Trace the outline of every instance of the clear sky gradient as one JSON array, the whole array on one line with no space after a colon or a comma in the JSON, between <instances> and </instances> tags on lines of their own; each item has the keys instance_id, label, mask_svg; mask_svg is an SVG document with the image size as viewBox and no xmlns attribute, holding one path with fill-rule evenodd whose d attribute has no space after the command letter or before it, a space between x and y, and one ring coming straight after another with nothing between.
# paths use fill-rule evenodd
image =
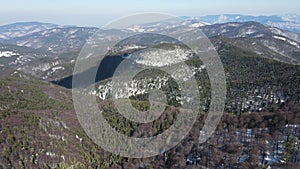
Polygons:
<instances>
[{"instance_id":1,"label":"clear sky gradient","mask_svg":"<svg viewBox=\"0 0 300 169\"><path fill-rule=\"evenodd\" d=\"M1 0L0 13L0 25L16 22L34 21L47 22L66 25L96 26L98 27L114 19L135 13L146 12L158 12L169 13L175 15L195 16L215 14L236 14L259 15L278 15L290 13L300 14L300 0L229 0L103 0L105 1L97 0Z\"/></svg>"}]
</instances>

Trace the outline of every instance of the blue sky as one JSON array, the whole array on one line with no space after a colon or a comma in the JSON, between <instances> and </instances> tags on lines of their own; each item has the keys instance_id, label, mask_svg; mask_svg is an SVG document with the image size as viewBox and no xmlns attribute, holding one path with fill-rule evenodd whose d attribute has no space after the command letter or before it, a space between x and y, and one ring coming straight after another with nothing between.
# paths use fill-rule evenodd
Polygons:
<instances>
[{"instance_id":1,"label":"blue sky","mask_svg":"<svg viewBox=\"0 0 300 169\"><path fill-rule=\"evenodd\" d=\"M146 12L160 12L169 13L175 15L183 15L196 16L214 14L238 14L261 15L270 15L292 13L300 14L300 0L289 0L285 1L281 0L107 0L103 1L99 0L2 0L0 9L0 25L16 22L33 21L49 22L53 23L69 25L96 26L100 26L114 19L135 13Z\"/></svg>"}]
</instances>

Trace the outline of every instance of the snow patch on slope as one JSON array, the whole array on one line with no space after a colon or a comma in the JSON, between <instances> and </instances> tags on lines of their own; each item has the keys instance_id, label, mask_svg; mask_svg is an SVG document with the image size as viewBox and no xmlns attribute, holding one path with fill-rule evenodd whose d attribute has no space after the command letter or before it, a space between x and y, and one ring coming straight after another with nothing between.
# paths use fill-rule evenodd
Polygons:
<instances>
[{"instance_id":1,"label":"snow patch on slope","mask_svg":"<svg viewBox=\"0 0 300 169\"><path fill-rule=\"evenodd\" d=\"M0 58L3 57L8 57L6 58L13 56L19 55L19 54L12 51L0 51Z\"/></svg>"},{"instance_id":2,"label":"snow patch on slope","mask_svg":"<svg viewBox=\"0 0 300 169\"><path fill-rule=\"evenodd\" d=\"M276 39L277 39L288 42L289 44L297 47L298 48L300 48L300 47L297 42L292 41L287 39L284 37L276 36L272 36Z\"/></svg>"}]
</instances>

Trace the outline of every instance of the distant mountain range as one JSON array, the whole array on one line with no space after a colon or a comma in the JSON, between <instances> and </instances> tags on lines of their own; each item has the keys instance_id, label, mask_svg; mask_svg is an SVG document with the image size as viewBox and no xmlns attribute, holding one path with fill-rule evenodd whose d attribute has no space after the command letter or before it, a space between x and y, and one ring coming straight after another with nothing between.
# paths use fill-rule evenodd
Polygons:
<instances>
[{"instance_id":1,"label":"distant mountain range","mask_svg":"<svg viewBox=\"0 0 300 169\"><path fill-rule=\"evenodd\" d=\"M255 16L236 14L224 14L220 15L215 15L197 16L193 17L189 16L180 16L180 18L196 23L192 26L199 26L209 24L225 23L232 22L245 22L252 21L289 31L300 33L300 15L294 14L279 15L267 16ZM50 23L30 22L17 22L19 23L14 23L6 25L0 26L0 41L24 36L29 35L33 33L39 32L55 28L77 27L75 26L63 25L65 26Z\"/></svg>"},{"instance_id":2,"label":"distant mountain range","mask_svg":"<svg viewBox=\"0 0 300 169\"><path fill-rule=\"evenodd\" d=\"M36 32L43 31L49 29L60 27L63 27L58 25L50 23L31 22L19 22L17 23L16 23L0 26L0 40L6 40L14 38L28 35Z\"/></svg>"},{"instance_id":3,"label":"distant mountain range","mask_svg":"<svg viewBox=\"0 0 300 169\"><path fill-rule=\"evenodd\" d=\"M252 16L248 15L232 14L225 14L221 15L211 15L196 17L182 17L186 19L191 19L191 18L203 21L204 22L211 24L223 23L234 22L245 22L252 21L257 22L282 29L295 32L300 33L300 16L296 14L277 15L269 16Z\"/></svg>"}]
</instances>

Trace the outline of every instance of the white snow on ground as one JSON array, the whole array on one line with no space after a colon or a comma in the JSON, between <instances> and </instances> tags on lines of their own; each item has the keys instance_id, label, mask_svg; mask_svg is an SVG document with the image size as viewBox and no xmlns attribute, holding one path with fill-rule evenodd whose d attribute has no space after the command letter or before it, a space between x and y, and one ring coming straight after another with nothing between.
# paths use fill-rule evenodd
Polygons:
<instances>
[{"instance_id":1,"label":"white snow on ground","mask_svg":"<svg viewBox=\"0 0 300 169\"><path fill-rule=\"evenodd\" d=\"M56 156L56 154L52 152L46 152L46 155L51 157L52 158Z\"/></svg>"},{"instance_id":2,"label":"white snow on ground","mask_svg":"<svg viewBox=\"0 0 300 169\"><path fill-rule=\"evenodd\" d=\"M128 98L131 96L139 95L140 94L144 94L150 92L147 90L160 89L167 83L168 79L167 77L158 77L156 78L148 78L144 80L133 80L128 83L125 83L121 85L125 86L119 91L115 93L114 98ZM107 84L103 85L99 85L98 89L99 90L90 92L90 94L95 95L104 100L108 98L108 96L113 93L111 93L112 89L112 82L108 82Z\"/></svg>"},{"instance_id":3,"label":"white snow on ground","mask_svg":"<svg viewBox=\"0 0 300 169\"><path fill-rule=\"evenodd\" d=\"M287 39L283 37L277 36L272 36L276 39L277 39L288 42L290 44L297 47L298 48L300 48L300 47L298 43Z\"/></svg>"},{"instance_id":4,"label":"white snow on ground","mask_svg":"<svg viewBox=\"0 0 300 169\"><path fill-rule=\"evenodd\" d=\"M9 57L19 55L19 54L12 51L0 51L0 58L3 57Z\"/></svg>"},{"instance_id":5,"label":"white snow on ground","mask_svg":"<svg viewBox=\"0 0 300 169\"><path fill-rule=\"evenodd\" d=\"M0 38L2 39L6 39L8 37L0 34Z\"/></svg>"},{"instance_id":6,"label":"white snow on ground","mask_svg":"<svg viewBox=\"0 0 300 169\"><path fill-rule=\"evenodd\" d=\"M208 23L200 22L199 23L195 23L188 26L193 27L197 28L200 27L207 25L208 25Z\"/></svg>"},{"instance_id":7,"label":"white snow on ground","mask_svg":"<svg viewBox=\"0 0 300 169\"><path fill-rule=\"evenodd\" d=\"M296 48L300 48L300 45L299 47L298 43L288 40L288 42L292 45L298 47Z\"/></svg>"},{"instance_id":8,"label":"white snow on ground","mask_svg":"<svg viewBox=\"0 0 300 169\"><path fill-rule=\"evenodd\" d=\"M264 34L257 34L259 35L255 35L254 38L260 38L264 36Z\"/></svg>"},{"instance_id":9,"label":"white snow on ground","mask_svg":"<svg viewBox=\"0 0 300 169\"><path fill-rule=\"evenodd\" d=\"M220 32L220 34L222 34L227 32L230 31L226 29L222 29Z\"/></svg>"},{"instance_id":10,"label":"white snow on ground","mask_svg":"<svg viewBox=\"0 0 300 169\"><path fill-rule=\"evenodd\" d=\"M268 28L272 31L272 33L279 35L285 36L283 35L285 35L283 31L279 29L272 27Z\"/></svg>"},{"instance_id":11,"label":"white snow on ground","mask_svg":"<svg viewBox=\"0 0 300 169\"><path fill-rule=\"evenodd\" d=\"M31 60L35 57L29 56L24 56L22 55L20 56L14 61L8 64L11 65L23 65L28 62L33 61Z\"/></svg>"},{"instance_id":12,"label":"white snow on ground","mask_svg":"<svg viewBox=\"0 0 300 169\"><path fill-rule=\"evenodd\" d=\"M124 87L120 87L121 90L115 93L114 98L127 98L131 96L136 96L136 95L149 93L150 90L161 90L164 85L166 85L169 79L168 77L158 77L154 78L146 78L142 80L134 80L130 81L121 85ZM111 81L104 84L99 85L96 91L94 90L90 91L89 94L98 96L100 99L104 100L109 98L112 94L112 90L113 82ZM173 77L176 79L182 79L187 80L194 76L197 72L201 72L204 68L205 70L205 65L201 65L200 67L195 67L191 69L191 75L189 76L185 76L185 72L174 72L175 76ZM179 101L185 100L189 100L191 98L186 98L176 97L176 100ZM179 77L182 76L184 77Z\"/></svg>"},{"instance_id":13,"label":"white snow on ground","mask_svg":"<svg viewBox=\"0 0 300 169\"><path fill-rule=\"evenodd\" d=\"M227 26L233 27L237 27L241 25L240 23L230 23L226 25L229 25Z\"/></svg>"},{"instance_id":14,"label":"white snow on ground","mask_svg":"<svg viewBox=\"0 0 300 169\"><path fill-rule=\"evenodd\" d=\"M24 46L30 42L31 41L23 41L21 42L17 42L17 45L20 46Z\"/></svg>"},{"instance_id":15,"label":"white snow on ground","mask_svg":"<svg viewBox=\"0 0 300 169\"><path fill-rule=\"evenodd\" d=\"M238 37L247 37L245 36L250 35L257 32L256 28L252 26L248 28L243 30L239 33Z\"/></svg>"},{"instance_id":16,"label":"white snow on ground","mask_svg":"<svg viewBox=\"0 0 300 169\"><path fill-rule=\"evenodd\" d=\"M257 31L253 29L250 29L246 31L245 34L249 35L255 33Z\"/></svg>"},{"instance_id":17,"label":"white snow on ground","mask_svg":"<svg viewBox=\"0 0 300 169\"><path fill-rule=\"evenodd\" d=\"M147 48L145 46L141 46L133 44L134 45L127 45L123 47L122 51L130 50L134 49L138 49Z\"/></svg>"},{"instance_id":18,"label":"white snow on ground","mask_svg":"<svg viewBox=\"0 0 300 169\"><path fill-rule=\"evenodd\" d=\"M64 67L60 66L55 67L51 68L51 69L53 73L60 69L64 70Z\"/></svg>"},{"instance_id":19,"label":"white snow on ground","mask_svg":"<svg viewBox=\"0 0 300 169\"><path fill-rule=\"evenodd\" d=\"M277 39L281 40L286 41L286 38L278 36L272 36L276 39Z\"/></svg>"},{"instance_id":20,"label":"white snow on ground","mask_svg":"<svg viewBox=\"0 0 300 169\"><path fill-rule=\"evenodd\" d=\"M227 16L223 15L220 15L216 23L221 23L227 21L228 17L227 19Z\"/></svg>"},{"instance_id":21,"label":"white snow on ground","mask_svg":"<svg viewBox=\"0 0 300 169\"><path fill-rule=\"evenodd\" d=\"M69 31L69 33L70 35L74 34L79 30L75 29L73 29Z\"/></svg>"},{"instance_id":22,"label":"white snow on ground","mask_svg":"<svg viewBox=\"0 0 300 169\"><path fill-rule=\"evenodd\" d=\"M285 30L299 30L300 24L300 23L294 22L267 22L266 24L270 26L279 28Z\"/></svg>"},{"instance_id":23,"label":"white snow on ground","mask_svg":"<svg viewBox=\"0 0 300 169\"><path fill-rule=\"evenodd\" d=\"M61 62L57 61L54 61L56 62L42 64L38 66L33 68L34 71L40 71L41 70L43 72L47 71L52 67L56 66Z\"/></svg>"},{"instance_id":24,"label":"white snow on ground","mask_svg":"<svg viewBox=\"0 0 300 169\"><path fill-rule=\"evenodd\" d=\"M146 30L142 28L138 25L134 25L133 27L127 28L127 29L132 31L135 32L143 32Z\"/></svg>"},{"instance_id":25,"label":"white snow on ground","mask_svg":"<svg viewBox=\"0 0 300 169\"><path fill-rule=\"evenodd\" d=\"M81 143L83 139L81 138L77 135L75 136L77 140L78 139Z\"/></svg>"},{"instance_id":26,"label":"white snow on ground","mask_svg":"<svg viewBox=\"0 0 300 169\"><path fill-rule=\"evenodd\" d=\"M178 47L174 48L176 49L170 50L157 49L153 50L154 49L147 50L147 49L140 52L134 53L129 56L129 58L134 60L136 63L144 65L151 66L161 67L163 66L175 64L181 62L185 60L190 56L190 52L189 52Z\"/></svg>"}]
</instances>

